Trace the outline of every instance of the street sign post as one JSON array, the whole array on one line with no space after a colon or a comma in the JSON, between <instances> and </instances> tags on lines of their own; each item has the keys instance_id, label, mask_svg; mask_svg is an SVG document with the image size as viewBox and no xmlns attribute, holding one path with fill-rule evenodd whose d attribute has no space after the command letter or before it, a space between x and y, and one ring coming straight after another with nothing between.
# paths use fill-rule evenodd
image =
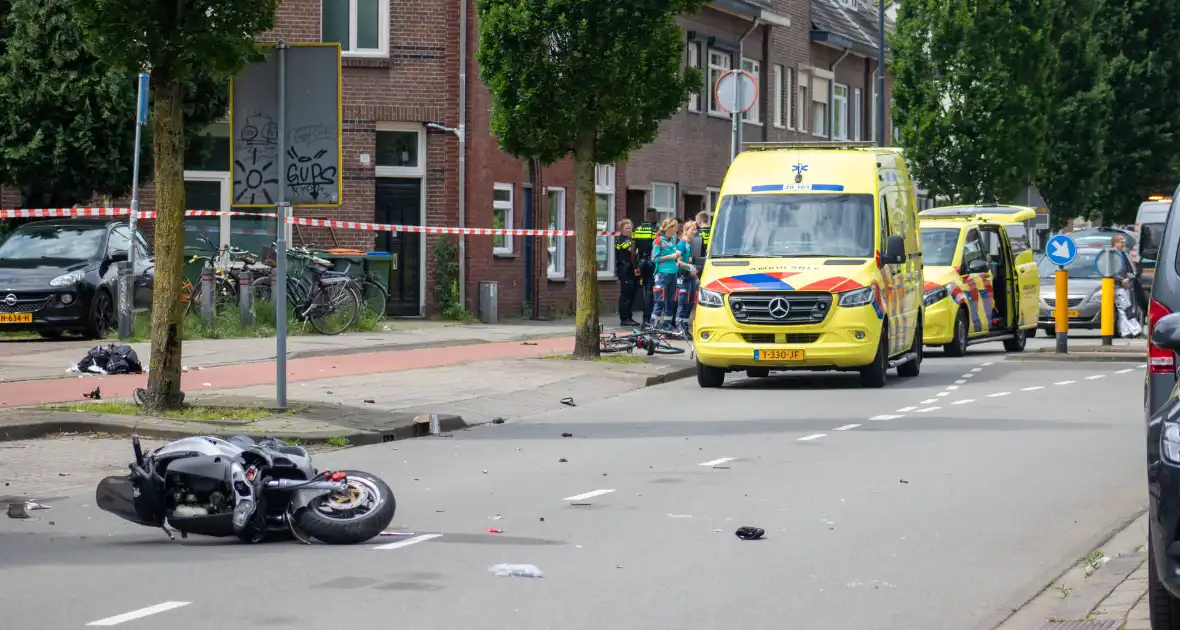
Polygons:
<instances>
[{"instance_id":1,"label":"street sign post","mask_svg":"<svg viewBox=\"0 0 1180 630\"><path fill-rule=\"evenodd\" d=\"M137 216L139 208L139 178L142 129L148 122L150 76L149 72L141 72L138 77L138 85L134 151L129 226L131 242L128 252L128 259L120 270L118 331L120 339L129 339L134 333L134 319L133 304L137 241Z\"/></svg>"},{"instance_id":2,"label":"street sign post","mask_svg":"<svg viewBox=\"0 0 1180 630\"><path fill-rule=\"evenodd\" d=\"M1066 267L1076 259L1077 253L1077 247L1072 238L1064 234L1058 234L1050 238L1046 245L1046 256L1050 262L1058 267L1055 276L1055 291L1056 299L1054 307L1054 314L1056 338L1056 351L1060 354L1068 354L1068 274Z\"/></svg>"},{"instance_id":3,"label":"street sign post","mask_svg":"<svg viewBox=\"0 0 1180 630\"><path fill-rule=\"evenodd\" d=\"M1095 268L1102 277L1101 286L1101 317L1100 321L1103 346L1112 346L1116 320L1115 313L1115 294L1116 290L1114 276L1122 271L1125 263L1121 252L1113 248L1104 248L1095 258Z\"/></svg>"},{"instance_id":4,"label":"street sign post","mask_svg":"<svg viewBox=\"0 0 1180 630\"><path fill-rule=\"evenodd\" d=\"M740 125L741 115L753 107L757 103L758 89L757 82L751 73L738 69L732 69L722 74L714 86L714 97L720 109L731 114L732 122L731 161L735 159L740 150Z\"/></svg>"}]
</instances>

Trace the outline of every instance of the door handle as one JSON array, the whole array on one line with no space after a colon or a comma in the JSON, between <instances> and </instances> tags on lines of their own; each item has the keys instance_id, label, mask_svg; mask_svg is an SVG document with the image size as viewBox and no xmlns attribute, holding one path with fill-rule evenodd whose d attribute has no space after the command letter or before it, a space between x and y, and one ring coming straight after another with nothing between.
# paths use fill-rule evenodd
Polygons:
<instances>
[{"instance_id":1,"label":"door handle","mask_svg":"<svg viewBox=\"0 0 1180 630\"><path fill-rule=\"evenodd\" d=\"M392 255L392 259L391 270L397 270L398 268L398 253L393 253Z\"/></svg>"}]
</instances>

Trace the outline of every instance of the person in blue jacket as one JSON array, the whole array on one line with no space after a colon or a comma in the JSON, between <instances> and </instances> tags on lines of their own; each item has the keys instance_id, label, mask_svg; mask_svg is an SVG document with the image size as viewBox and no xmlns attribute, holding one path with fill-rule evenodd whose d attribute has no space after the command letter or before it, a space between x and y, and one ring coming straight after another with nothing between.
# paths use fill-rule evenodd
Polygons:
<instances>
[{"instance_id":1,"label":"person in blue jacket","mask_svg":"<svg viewBox=\"0 0 1180 630\"><path fill-rule=\"evenodd\" d=\"M674 218L665 220L661 225L658 233L653 240L652 260L656 267L653 286L653 297L654 301L651 322L652 327L667 330L671 330L676 308L677 277L680 266L679 262L684 254L678 246L679 220ZM668 320L664 321L665 316Z\"/></svg>"}]
</instances>

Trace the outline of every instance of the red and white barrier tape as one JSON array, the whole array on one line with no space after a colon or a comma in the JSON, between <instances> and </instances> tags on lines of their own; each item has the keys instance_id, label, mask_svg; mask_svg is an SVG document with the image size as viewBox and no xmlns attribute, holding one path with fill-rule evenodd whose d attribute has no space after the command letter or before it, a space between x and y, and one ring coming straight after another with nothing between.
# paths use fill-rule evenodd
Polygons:
<instances>
[{"instance_id":1,"label":"red and white barrier tape","mask_svg":"<svg viewBox=\"0 0 1180 630\"><path fill-rule=\"evenodd\" d=\"M574 230L469 228L384 224L298 217L290 217L287 222L297 225L371 231L437 234L455 234L485 236L540 236L544 237L575 236ZM65 209L0 209L0 219L13 218L95 217L129 216L131 210L127 208L69 208ZM277 213L257 213L202 210L186 210L185 216L209 217L216 216L235 216L268 218L277 218ZM156 219L156 211L140 211L138 219ZM599 232L595 236L619 236L620 232L605 231Z\"/></svg>"}]
</instances>

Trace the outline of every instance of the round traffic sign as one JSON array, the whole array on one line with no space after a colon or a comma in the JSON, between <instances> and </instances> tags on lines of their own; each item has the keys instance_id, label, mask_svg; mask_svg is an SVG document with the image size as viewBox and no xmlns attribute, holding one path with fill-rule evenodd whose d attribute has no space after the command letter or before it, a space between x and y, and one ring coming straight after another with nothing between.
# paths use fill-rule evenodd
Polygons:
<instances>
[{"instance_id":1,"label":"round traffic sign","mask_svg":"<svg viewBox=\"0 0 1180 630\"><path fill-rule=\"evenodd\" d=\"M1077 247L1072 238L1064 234L1058 234L1053 236L1047 241L1045 254L1051 263L1058 266L1066 266L1073 262L1077 255Z\"/></svg>"},{"instance_id":2,"label":"round traffic sign","mask_svg":"<svg viewBox=\"0 0 1180 630\"><path fill-rule=\"evenodd\" d=\"M757 82L751 73L741 70L734 69L723 73L716 83L714 90L714 96L719 107L727 113L744 113L753 107L757 100L758 92ZM741 89L739 96L738 89L739 84Z\"/></svg>"},{"instance_id":3,"label":"round traffic sign","mask_svg":"<svg viewBox=\"0 0 1180 630\"><path fill-rule=\"evenodd\" d=\"M1095 266L1100 275L1104 277L1111 277L1119 273L1123 268L1125 263L1121 252L1113 248L1105 248L1095 257Z\"/></svg>"}]
</instances>

